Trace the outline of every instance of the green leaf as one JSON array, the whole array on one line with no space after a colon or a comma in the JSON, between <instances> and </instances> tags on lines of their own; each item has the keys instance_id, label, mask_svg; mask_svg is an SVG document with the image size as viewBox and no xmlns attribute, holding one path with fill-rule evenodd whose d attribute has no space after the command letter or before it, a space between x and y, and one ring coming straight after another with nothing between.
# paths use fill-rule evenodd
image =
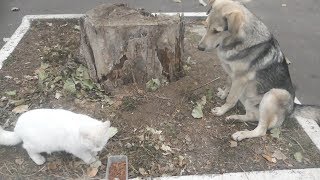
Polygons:
<instances>
[{"instance_id":1,"label":"green leaf","mask_svg":"<svg viewBox=\"0 0 320 180\"><path fill-rule=\"evenodd\" d=\"M199 104L197 104L192 111L192 116L197 119L204 117L203 116L202 108L204 108Z\"/></svg>"},{"instance_id":2,"label":"green leaf","mask_svg":"<svg viewBox=\"0 0 320 180\"><path fill-rule=\"evenodd\" d=\"M64 90L70 93L75 93L76 91L75 83L74 83L72 79L70 79L70 78L66 80L63 87Z\"/></svg>"},{"instance_id":3,"label":"green leaf","mask_svg":"<svg viewBox=\"0 0 320 180\"><path fill-rule=\"evenodd\" d=\"M41 63L41 65L36 71L37 76L38 74L38 78L40 81L44 81L48 76L48 75L45 70L49 67L49 64L45 63Z\"/></svg>"},{"instance_id":4,"label":"green leaf","mask_svg":"<svg viewBox=\"0 0 320 180\"><path fill-rule=\"evenodd\" d=\"M82 82L81 80L81 85L86 89L92 90L94 87L94 85L91 80L83 80Z\"/></svg>"},{"instance_id":5,"label":"green leaf","mask_svg":"<svg viewBox=\"0 0 320 180\"><path fill-rule=\"evenodd\" d=\"M146 84L146 89L150 91L154 91L158 89L159 88L161 84L159 79L153 79L149 80Z\"/></svg>"},{"instance_id":6,"label":"green leaf","mask_svg":"<svg viewBox=\"0 0 320 180\"><path fill-rule=\"evenodd\" d=\"M82 65L81 65L77 68L76 72L76 76L81 80L89 80L90 78L88 71L88 69Z\"/></svg>"},{"instance_id":7,"label":"green leaf","mask_svg":"<svg viewBox=\"0 0 320 180\"><path fill-rule=\"evenodd\" d=\"M303 158L302 154L300 153L302 152L296 152L294 155L294 157L297 161L301 163Z\"/></svg>"},{"instance_id":8,"label":"green leaf","mask_svg":"<svg viewBox=\"0 0 320 180\"><path fill-rule=\"evenodd\" d=\"M270 130L271 135L274 139L275 138L279 139L280 137L281 129L279 128L274 128Z\"/></svg>"},{"instance_id":9,"label":"green leaf","mask_svg":"<svg viewBox=\"0 0 320 180\"><path fill-rule=\"evenodd\" d=\"M196 105L192 111L192 114L191 114L194 118L198 119L203 117L203 112L202 110L204 106L206 103L206 96L203 96L200 100L196 102Z\"/></svg>"},{"instance_id":10,"label":"green leaf","mask_svg":"<svg viewBox=\"0 0 320 180\"><path fill-rule=\"evenodd\" d=\"M14 91L6 91L5 94L9 96L15 96L16 94L16 90L12 90Z\"/></svg>"},{"instance_id":11,"label":"green leaf","mask_svg":"<svg viewBox=\"0 0 320 180\"><path fill-rule=\"evenodd\" d=\"M62 76L56 76L54 80L53 79L53 83L59 82L62 78Z\"/></svg>"}]
</instances>

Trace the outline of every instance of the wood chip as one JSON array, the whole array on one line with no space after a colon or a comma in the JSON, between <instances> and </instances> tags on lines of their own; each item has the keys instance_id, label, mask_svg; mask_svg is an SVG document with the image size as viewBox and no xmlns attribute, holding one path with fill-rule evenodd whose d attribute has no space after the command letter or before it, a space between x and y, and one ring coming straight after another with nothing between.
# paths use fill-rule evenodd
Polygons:
<instances>
[{"instance_id":1,"label":"wood chip","mask_svg":"<svg viewBox=\"0 0 320 180\"><path fill-rule=\"evenodd\" d=\"M276 163L277 162L276 158L270 156L265 154L262 154L262 158L263 157L268 161L272 163Z\"/></svg>"}]
</instances>

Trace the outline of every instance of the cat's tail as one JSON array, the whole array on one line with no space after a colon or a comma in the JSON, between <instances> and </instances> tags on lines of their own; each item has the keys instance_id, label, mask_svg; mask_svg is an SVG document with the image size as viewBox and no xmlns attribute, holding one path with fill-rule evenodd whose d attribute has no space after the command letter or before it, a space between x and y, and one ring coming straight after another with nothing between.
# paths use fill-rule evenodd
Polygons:
<instances>
[{"instance_id":1,"label":"cat's tail","mask_svg":"<svg viewBox=\"0 0 320 180\"><path fill-rule=\"evenodd\" d=\"M2 145L11 146L16 145L22 142L22 140L17 136L15 132L6 131L4 130L0 127L0 145Z\"/></svg>"}]
</instances>

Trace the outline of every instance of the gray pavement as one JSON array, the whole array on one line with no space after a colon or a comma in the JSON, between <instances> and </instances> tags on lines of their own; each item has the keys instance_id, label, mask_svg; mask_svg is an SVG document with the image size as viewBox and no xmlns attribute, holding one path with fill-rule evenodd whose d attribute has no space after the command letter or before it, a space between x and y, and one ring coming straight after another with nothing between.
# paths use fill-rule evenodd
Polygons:
<instances>
[{"instance_id":1,"label":"gray pavement","mask_svg":"<svg viewBox=\"0 0 320 180\"><path fill-rule=\"evenodd\" d=\"M292 63L290 67L292 79L297 88L297 97L304 103L320 105L320 19L320 0L253 0L246 5L259 17L266 23L279 41L283 51ZM112 3L127 2L131 7L144 8L151 11L173 12L173 11L196 12L205 11L205 8L199 5L198 0L182 0L182 3L175 3L171 0L0 0L0 47L4 44L2 38L11 36L20 23L23 16L33 14L55 14L66 13L70 14L79 13L83 13L101 3ZM21 10L17 12L11 12L11 7L17 7Z\"/></svg>"}]
</instances>

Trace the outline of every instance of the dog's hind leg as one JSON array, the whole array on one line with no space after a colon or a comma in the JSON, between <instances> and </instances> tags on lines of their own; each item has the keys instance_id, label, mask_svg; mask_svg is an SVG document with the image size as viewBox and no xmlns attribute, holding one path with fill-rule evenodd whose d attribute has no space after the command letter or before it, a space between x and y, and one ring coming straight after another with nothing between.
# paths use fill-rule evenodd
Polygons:
<instances>
[{"instance_id":1,"label":"dog's hind leg","mask_svg":"<svg viewBox=\"0 0 320 180\"><path fill-rule=\"evenodd\" d=\"M273 89L264 95L264 96L260 104L259 113L259 121L258 125L254 130L250 131L240 131L233 134L232 137L234 140L239 141L243 140L243 139L263 136L265 135L268 129L281 126L281 125L285 118L288 110L288 108L291 104L292 99L290 94L286 90L278 89Z\"/></svg>"}]
</instances>

